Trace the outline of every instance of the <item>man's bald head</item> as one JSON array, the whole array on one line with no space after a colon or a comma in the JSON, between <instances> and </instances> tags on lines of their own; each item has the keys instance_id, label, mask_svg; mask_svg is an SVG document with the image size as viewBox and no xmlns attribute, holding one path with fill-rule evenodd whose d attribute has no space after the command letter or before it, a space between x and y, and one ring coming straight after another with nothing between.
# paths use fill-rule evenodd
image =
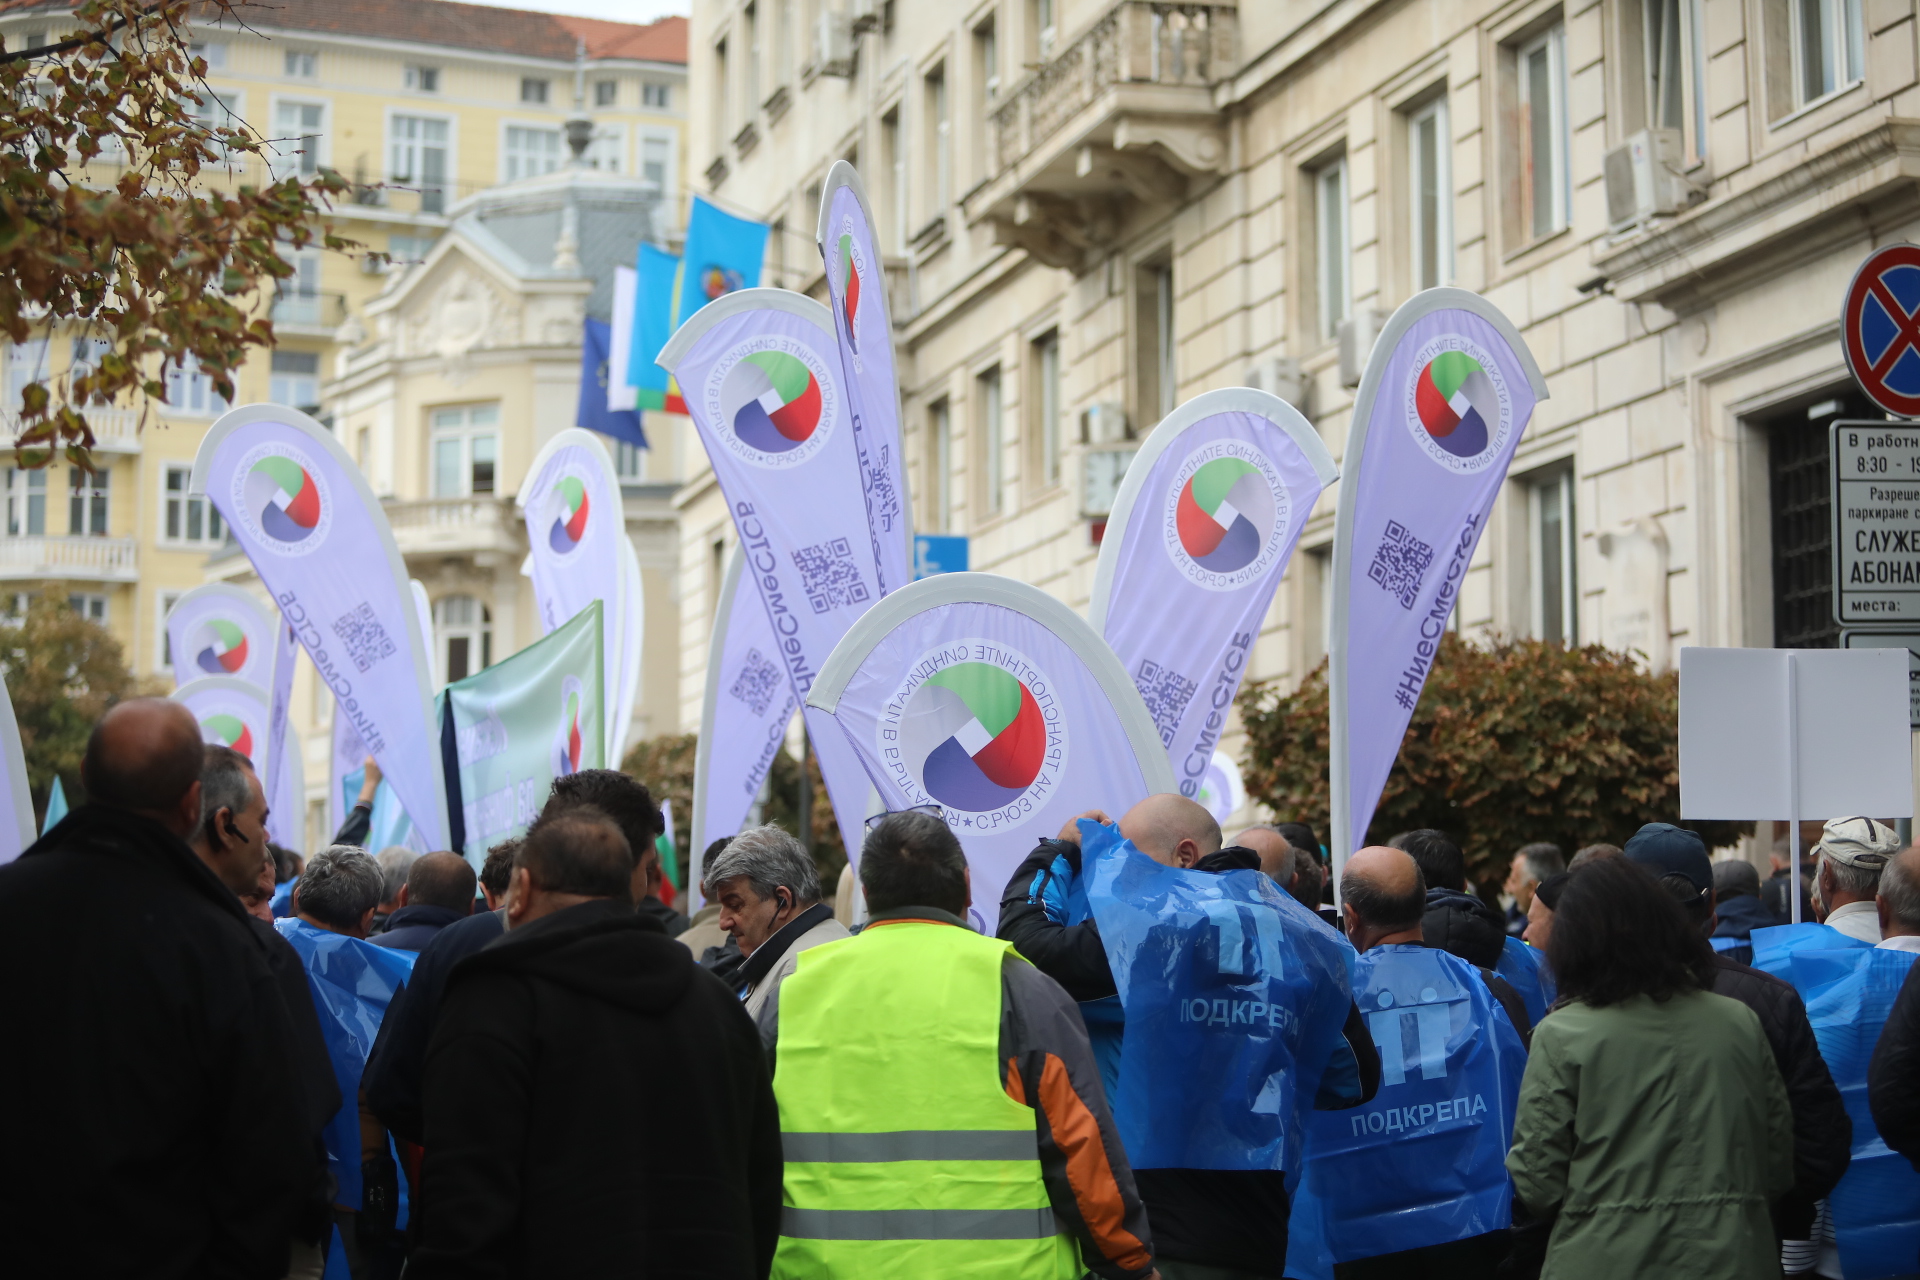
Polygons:
<instances>
[{"instance_id":1,"label":"man's bald head","mask_svg":"<svg viewBox=\"0 0 1920 1280\"><path fill-rule=\"evenodd\" d=\"M1252 850L1259 857L1260 869L1284 889L1289 887L1295 877L1297 869L1293 848L1285 836L1272 826L1260 825L1246 829L1234 837L1233 844Z\"/></svg>"},{"instance_id":2,"label":"man's bald head","mask_svg":"<svg viewBox=\"0 0 1920 1280\"><path fill-rule=\"evenodd\" d=\"M204 756L201 728L189 710L180 703L160 698L138 698L119 703L105 714L90 735L80 771L90 802L150 816L184 837L198 820L200 775Z\"/></svg>"},{"instance_id":3,"label":"man's bald head","mask_svg":"<svg viewBox=\"0 0 1920 1280\"><path fill-rule=\"evenodd\" d=\"M1364 950L1361 942L1371 936L1382 936L1414 930L1417 934L1424 913L1426 886L1421 867L1407 852L1386 846L1368 846L1354 853L1348 860L1340 883L1342 898L1349 920L1349 936Z\"/></svg>"},{"instance_id":4,"label":"man's bald head","mask_svg":"<svg viewBox=\"0 0 1920 1280\"><path fill-rule=\"evenodd\" d=\"M454 852L431 852L414 860L409 868L404 887L406 905L427 905L440 907L466 914L472 909L476 888L476 875L467 860Z\"/></svg>"},{"instance_id":5,"label":"man's bald head","mask_svg":"<svg viewBox=\"0 0 1920 1280\"><path fill-rule=\"evenodd\" d=\"M1204 807L1176 793L1161 793L1142 800L1123 815L1118 823L1121 834L1144 854L1168 866L1187 867L1221 848L1222 836L1218 823Z\"/></svg>"}]
</instances>

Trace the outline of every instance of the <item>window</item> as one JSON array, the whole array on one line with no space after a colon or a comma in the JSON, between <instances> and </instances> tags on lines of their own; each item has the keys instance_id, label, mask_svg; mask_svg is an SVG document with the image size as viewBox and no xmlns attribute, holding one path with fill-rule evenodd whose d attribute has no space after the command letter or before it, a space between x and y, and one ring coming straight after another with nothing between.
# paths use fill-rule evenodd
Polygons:
<instances>
[{"instance_id":1,"label":"window","mask_svg":"<svg viewBox=\"0 0 1920 1280\"><path fill-rule=\"evenodd\" d=\"M1175 350L1172 267L1166 260L1143 263L1135 270L1135 341L1134 354L1135 400L1134 419L1143 425L1155 423L1175 407L1176 381L1174 366Z\"/></svg>"},{"instance_id":2,"label":"window","mask_svg":"<svg viewBox=\"0 0 1920 1280\"><path fill-rule=\"evenodd\" d=\"M1055 16L1056 0L1030 0L1030 17L1031 39L1039 57L1043 59L1049 56L1056 41L1057 32Z\"/></svg>"},{"instance_id":3,"label":"window","mask_svg":"<svg viewBox=\"0 0 1920 1280\"><path fill-rule=\"evenodd\" d=\"M670 88L666 83L646 82L642 86L642 102L643 106L664 111L670 109Z\"/></svg>"},{"instance_id":4,"label":"window","mask_svg":"<svg viewBox=\"0 0 1920 1280\"><path fill-rule=\"evenodd\" d=\"M368 473L369 462L371 451L371 430L367 427L360 427L356 433L355 454L356 464L364 475Z\"/></svg>"},{"instance_id":5,"label":"window","mask_svg":"<svg viewBox=\"0 0 1920 1280\"><path fill-rule=\"evenodd\" d=\"M795 44L792 15L792 0L771 0L776 6L775 80L778 85L785 85L791 82L793 49Z\"/></svg>"},{"instance_id":6,"label":"window","mask_svg":"<svg viewBox=\"0 0 1920 1280\"><path fill-rule=\"evenodd\" d=\"M442 679L450 683L491 666L491 617L488 608L472 597L460 595L445 597L434 603L433 616L440 647Z\"/></svg>"},{"instance_id":7,"label":"window","mask_svg":"<svg viewBox=\"0 0 1920 1280\"><path fill-rule=\"evenodd\" d=\"M544 78L523 77L520 82L520 102L543 105L549 102L550 82Z\"/></svg>"},{"instance_id":8,"label":"window","mask_svg":"<svg viewBox=\"0 0 1920 1280\"><path fill-rule=\"evenodd\" d=\"M89 473L78 468L69 468L69 509L68 532L70 536L104 536L108 533L110 472L102 470Z\"/></svg>"},{"instance_id":9,"label":"window","mask_svg":"<svg viewBox=\"0 0 1920 1280\"><path fill-rule=\"evenodd\" d=\"M6 475L6 495L7 533L11 536L43 536L46 532L46 469L26 470L8 467Z\"/></svg>"},{"instance_id":10,"label":"window","mask_svg":"<svg viewBox=\"0 0 1920 1280\"><path fill-rule=\"evenodd\" d=\"M322 164L324 103L279 101L275 103L271 167L276 181L294 176L309 177L317 173Z\"/></svg>"},{"instance_id":11,"label":"window","mask_svg":"<svg viewBox=\"0 0 1920 1280\"><path fill-rule=\"evenodd\" d=\"M163 517L163 542L196 546L217 546L225 541L226 534L218 510L203 497L187 497L192 467L187 464L168 464L164 472Z\"/></svg>"},{"instance_id":12,"label":"window","mask_svg":"<svg viewBox=\"0 0 1920 1280\"><path fill-rule=\"evenodd\" d=\"M1447 99L1443 96L1415 110L1408 118L1409 198L1412 288L1417 291L1448 284L1453 275L1451 213L1450 152Z\"/></svg>"},{"instance_id":13,"label":"window","mask_svg":"<svg viewBox=\"0 0 1920 1280\"><path fill-rule=\"evenodd\" d=\"M657 192L665 191L669 172L671 139L651 135L642 139L641 178Z\"/></svg>"},{"instance_id":14,"label":"window","mask_svg":"<svg viewBox=\"0 0 1920 1280\"><path fill-rule=\"evenodd\" d=\"M183 100L182 105L188 118L200 129L212 136L220 128L244 129L243 108L243 95L235 92L219 93L200 85L194 85L191 91L200 101L189 98ZM208 145L217 159L226 155L225 144L210 136Z\"/></svg>"},{"instance_id":15,"label":"window","mask_svg":"<svg viewBox=\"0 0 1920 1280\"><path fill-rule=\"evenodd\" d=\"M1865 38L1861 0L1789 0L1794 79L1800 104L1813 101L1862 79Z\"/></svg>"},{"instance_id":16,"label":"window","mask_svg":"<svg viewBox=\"0 0 1920 1280\"><path fill-rule=\"evenodd\" d=\"M890 176L888 195L893 254L905 254L909 234L907 191L907 158L902 142L899 107L894 107L881 120L883 158Z\"/></svg>"},{"instance_id":17,"label":"window","mask_svg":"<svg viewBox=\"0 0 1920 1280\"><path fill-rule=\"evenodd\" d=\"M929 156L928 185L927 189L929 218L945 214L950 199L951 183L951 122L949 116L945 70L943 64L930 72L924 79L924 96Z\"/></svg>"},{"instance_id":18,"label":"window","mask_svg":"<svg viewBox=\"0 0 1920 1280\"><path fill-rule=\"evenodd\" d=\"M1521 226L1526 238L1538 239L1566 227L1568 196L1564 53L1564 27L1556 26L1518 50L1519 151Z\"/></svg>"},{"instance_id":19,"label":"window","mask_svg":"<svg viewBox=\"0 0 1920 1280\"><path fill-rule=\"evenodd\" d=\"M437 93L440 89L440 67L410 64L404 68L403 81L406 89L427 93Z\"/></svg>"},{"instance_id":20,"label":"window","mask_svg":"<svg viewBox=\"0 0 1920 1280\"><path fill-rule=\"evenodd\" d=\"M1571 468L1563 468L1545 477L1532 480L1527 484L1529 509L1532 634L1547 643L1567 645L1575 644L1577 611L1576 576L1577 532L1574 515L1574 478Z\"/></svg>"},{"instance_id":21,"label":"window","mask_svg":"<svg viewBox=\"0 0 1920 1280\"><path fill-rule=\"evenodd\" d=\"M981 491L978 505L984 514L997 514L1002 510L1004 449L1002 387L1001 372L997 365L976 377L976 418L980 443Z\"/></svg>"},{"instance_id":22,"label":"window","mask_svg":"<svg viewBox=\"0 0 1920 1280\"><path fill-rule=\"evenodd\" d=\"M713 112L716 138L724 140L731 136L729 101L731 89L729 78L728 47L727 41L723 39L714 45L714 75L712 89L714 95Z\"/></svg>"},{"instance_id":23,"label":"window","mask_svg":"<svg viewBox=\"0 0 1920 1280\"><path fill-rule=\"evenodd\" d=\"M498 405L479 405L439 410L432 412L432 497L462 497L494 493L495 487Z\"/></svg>"},{"instance_id":24,"label":"window","mask_svg":"<svg viewBox=\"0 0 1920 1280\"><path fill-rule=\"evenodd\" d=\"M646 478L646 458L647 450L623 440L615 440L616 477L623 482L639 483Z\"/></svg>"},{"instance_id":25,"label":"window","mask_svg":"<svg viewBox=\"0 0 1920 1280\"><path fill-rule=\"evenodd\" d=\"M604 125L593 132L583 156L583 162L587 168L608 173L617 174L623 172L626 150L624 129L616 125Z\"/></svg>"},{"instance_id":26,"label":"window","mask_svg":"<svg viewBox=\"0 0 1920 1280\"><path fill-rule=\"evenodd\" d=\"M951 532L952 501L952 448L950 403L943 398L930 405L928 420L929 444L928 457L929 483L928 488L932 496L932 529Z\"/></svg>"},{"instance_id":27,"label":"window","mask_svg":"<svg viewBox=\"0 0 1920 1280\"><path fill-rule=\"evenodd\" d=\"M319 402L318 387L319 356L316 352L274 351L271 356L269 400L273 403L301 409L317 407Z\"/></svg>"},{"instance_id":28,"label":"window","mask_svg":"<svg viewBox=\"0 0 1920 1280\"><path fill-rule=\"evenodd\" d=\"M389 240L390 266L395 268L422 262L432 248L434 241L433 237L407 234L391 234Z\"/></svg>"},{"instance_id":29,"label":"window","mask_svg":"<svg viewBox=\"0 0 1920 1280\"><path fill-rule=\"evenodd\" d=\"M97 370L102 359L113 351L113 343L110 339L86 337L76 337L71 340L71 357L68 374L70 382L92 373Z\"/></svg>"},{"instance_id":30,"label":"window","mask_svg":"<svg viewBox=\"0 0 1920 1280\"><path fill-rule=\"evenodd\" d=\"M1343 156L1319 168L1313 175L1315 235L1317 262L1316 294L1319 332L1323 338L1334 338L1351 312L1350 239L1347 162Z\"/></svg>"},{"instance_id":31,"label":"window","mask_svg":"<svg viewBox=\"0 0 1920 1280\"><path fill-rule=\"evenodd\" d=\"M76 593L68 596L69 606L77 613L91 621L104 626L107 621L107 600L104 595L89 593Z\"/></svg>"},{"instance_id":32,"label":"window","mask_svg":"<svg viewBox=\"0 0 1920 1280\"><path fill-rule=\"evenodd\" d=\"M995 20L991 17L973 30L976 78L981 90L983 108L989 108L998 101L1001 84Z\"/></svg>"},{"instance_id":33,"label":"window","mask_svg":"<svg viewBox=\"0 0 1920 1280\"><path fill-rule=\"evenodd\" d=\"M211 377L199 369L197 359L190 353L183 356L180 365L169 365L165 372L166 399L170 412L176 415L214 416L227 412L228 402L213 389Z\"/></svg>"},{"instance_id":34,"label":"window","mask_svg":"<svg viewBox=\"0 0 1920 1280\"><path fill-rule=\"evenodd\" d=\"M1851 384L1812 395L1816 403L1806 408L1795 406L1756 424L1765 434L1768 464L1774 635L1771 644L1783 648L1835 648L1841 632L1833 616L1832 480L1830 470L1830 424L1834 418L1877 418L1882 415Z\"/></svg>"},{"instance_id":35,"label":"window","mask_svg":"<svg viewBox=\"0 0 1920 1280\"><path fill-rule=\"evenodd\" d=\"M1686 137L1689 155L1696 160L1705 156L1707 129L1704 46L1700 0L1642 0L1645 70L1645 119L1648 127L1678 130Z\"/></svg>"},{"instance_id":36,"label":"window","mask_svg":"<svg viewBox=\"0 0 1920 1280\"><path fill-rule=\"evenodd\" d=\"M45 337L10 346L8 357L8 403L17 408L21 406L21 394L26 386L37 381L43 381L49 374L49 357L50 340Z\"/></svg>"},{"instance_id":37,"label":"window","mask_svg":"<svg viewBox=\"0 0 1920 1280\"><path fill-rule=\"evenodd\" d=\"M450 129L448 120L408 115L394 115L390 121L390 180L399 184L415 187L421 191L421 212L445 212Z\"/></svg>"},{"instance_id":38,"label":"window","mask_svg":"<svg viewBox=\"0 0 1920 1280\"><path fill-rule=\"evenodd\" d=\"M317 54L309 51L304 52L288 50L284 54L283 68L286 76L307 79L317 78Z\"/></svg>"},{"instance_id":39,"label":"window","mask_svg":"<svg viewBox=\"0 0 1920 1280\"><path fill-rule=\"evenodd\" d=\"M320 286L322 263L320 252L311 250L283 252L284 258L293 269L293 274L277 283L273 315L274 322L283 324L317 326L323 322L323 301Z\"/></svg>"},{"instance_id":40,"label":"window","mask_svg":"<svg viewBox=\"0 0 1920 1280\"><path fill-rule=\"evenodd\" d=\"M1037 421L1033 432L1038 454L1035 472L1041 486L1057 484L1061 475L1060 348L1058 331L1051 331L1032 344L1032 365L1034 372L1033 406Z\"/></svg>"},{"instance_id":41,"label":"window","mask_svg":"<svg viewBox=\"0 0 1920 1280\"><path fill-rule=\"evenodd\" d=\"M159 666L163 669L171 668L173 662L171 653L169 629L166 624L167 619L183 593L177 592L162 592L159 596L159 621L155 631L160 649Z\"/></svg>"},{"instance_id":42,"label":"window","mask_svg":"<svg viewBox=\"0 0 1920 1280\"><path fill-rule=\"evenodd\" d=\"M603 108L617 106L619 85L616 80L601 80L594 83L594 106Z\"/></svg>"},{"instance_id":43,"label":"window","mask_svg":"<svg viewBox=\"0 0 1920 1280\"><path fill-rule=\"evenodd\" d=\"M504 181L556 172L560 165L561 135L559 130L510 126L505 129Z\"/></svg>"},{"instance_id":44,"label":"window","mask_svg":"<svg viewBox=\"0 0 1920 1280\"><path fill-rule=\"evenodd\" d=\"M743 74L745 97L745 113L750 120L760 101L760 69L761 47L757 5L749 3L744 9L742 15L746 38L745 63Z\"/></svg>"},{"instance_id":45,"label":"window","mask_svg":"<svg viewBox=\"0 0 1920 1280\"><path fill-rule=\"evenodd\" d=\"M204 59L208 72L224 70L227 64L228 47L225 42L215 41L196 41L188 43L189 56Z\"/></svg>"}]
</instances>

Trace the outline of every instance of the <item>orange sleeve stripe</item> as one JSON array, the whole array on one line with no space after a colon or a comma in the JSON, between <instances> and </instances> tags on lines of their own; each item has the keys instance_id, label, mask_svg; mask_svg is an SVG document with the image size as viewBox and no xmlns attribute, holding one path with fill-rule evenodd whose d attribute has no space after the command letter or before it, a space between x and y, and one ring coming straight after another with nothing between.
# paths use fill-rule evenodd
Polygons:
<instances>
[{"instance_id":1,"label":"orange sleeve stripe","mask_svg":"<svg viewBox=\"0 0 1920 1280\"><path fill-rule=\"evenodd\" d=\"M1005 1089L1011 1099L1022 1105L1031 1105L1026 1097L1025 1086L1019 1071L1016 1058L1008 1058Z\"/></svg>"},{"instance_id":2,"label":"orange sleeve stripe","mask_svg":"<svg viewBox=\"0 0 1920 1280\"><path fill-rule=\"evenodd\" d=\"M1144 1269L1152 1263L1151 1255L1141 1241L1125 1227L1125 1209L1105 1148L1097 1121L1073 1087L1064 1064L1054 1055L1047 1053L1040 1083L1040 1101L1059 1149L1065 1154L1068 1180L1092 1238L1108 1258L1128 1269Z\"/></svg>"}]
</instances>

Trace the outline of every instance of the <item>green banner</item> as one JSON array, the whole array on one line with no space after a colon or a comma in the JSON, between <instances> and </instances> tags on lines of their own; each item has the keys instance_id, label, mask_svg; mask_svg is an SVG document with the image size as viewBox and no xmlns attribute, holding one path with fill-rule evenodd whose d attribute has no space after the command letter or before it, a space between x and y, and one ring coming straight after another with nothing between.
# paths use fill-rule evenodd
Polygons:
<instances>
[{"instance_id":1,"label":"green banner","mask_svg":"<svg viewBox=\"0 0 1920 1280\"><path fill-rule=\"evenodd\" d=\"M561 627L508 659L447 687L438 699L442 725L450 714L458 762L461 811L464 818L464 855L478 869L491 845L522 834L541 811L555 777L605 765L603 693L602 602L596 600Z\"/></svg>"}]
</instances>

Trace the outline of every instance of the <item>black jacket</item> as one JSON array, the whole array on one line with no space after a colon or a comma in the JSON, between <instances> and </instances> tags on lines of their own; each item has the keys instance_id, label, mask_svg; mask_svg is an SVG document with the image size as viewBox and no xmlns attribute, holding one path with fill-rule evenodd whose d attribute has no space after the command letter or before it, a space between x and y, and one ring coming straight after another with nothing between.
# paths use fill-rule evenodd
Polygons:
<instances>
[{"instance_id":1,"label":"black jacket","mask_svg":"<svg viewBox=\"0 0 1920 1280\"><path fill-rule=\"evenodd\" d=\"M1425 943L1443 950L1483 969L1497 969L1507 935L1504 916L1498 908L1464 892L1444 888L1428 890L1422 924Z\"/></svg>"},{"instance_id":2,"label":"black jacket","mask_svg":"<svg viewBox=\"0 0 1920 1280\"><path fill-rule=\"evenodd\" d=\"M9 1158L0 1162L0 1229L8 1274L280 1280L317 1175L311 1121L286 1000L270 966L268 948L233 895L180 839L149 819L95 805L76 810L0 874L0 1020L10 1041L0 1056L0 1097L6 1097Z\"/></svg>"},{"instance_id":3,"label":"black jacket","mask_svg":"<svg viewBox=\"0 0 1920 1280\"><path fill-rule=\"evenodd\" d=\"M419 953L408 981L390 1002L361 1079L368 1109L397 1137L418 1146L423 1140L421 1094L426 1054L446 983L455 965L502 936L504 929L502 910L477 914L444 927Z\"/></svg>"},{"instance_id":4,"label":"black jacket","mask_svg":"<svg viewBox=\"0 0 1920 1280\"><path fill-rule=\"evenodd\" d=\"M426 1141L418 1245L409 1262L409 1278L637 1276L743 1280L767 1276L778 1236L783 1167L778 1115L759 1034L730 991L694 964L691 953L626 904L597 900L570 907L515 930L459 965L448 983L426 1063Z\"/></svg>"},{"instance_id":5,"label":"black jacket","mask_svg":"<svg viewBox=\"0 0 1920 1280\"><path fill-rule=\"evenodd\" d=\"M318 1244L333 1224L331 1207L336 1189L327 1165L323 1130L340 1108L342 1098L316 1010L307 973L298 952L276 928L248 914L247 923L266 951L266 960L288 1014L296 1076L290 1085L298 1089L305 1120L304 1132L312 1147L314 1165L305 1209L296 1225L296 1237L310 1244Z\"/></svg>"},{"instance_id":6,"label":"black jacket","mask_svg":"<svg viewBox=\"0 0 1920 1280\"><path fill-rule=\"evenodd\" d=\"M1773 927L1782 922L1759 898L1751 894L1743 894L1716 902L1717 922L1713 937L1748 940L1753 929Z\"/></svg>"},{"instance_id":7,"label":"black jacket","mask_svg":"<svg viewBox=\"0 0 1920 1280\"><path fill-rule=\"evenodd\" d=\"M636 912L643 916L648 916L656 920L670 937L676 937L692 926L688 917L658 898L650 895L641 899L636 905Z\"/></svg>"},{"instance_id":8,"label":"black jacket","mask_svg":"<svg viewBox=\"0 0 1920 1280\"><path fill-rule=\"evenodd\" d=\"M1870 1063L1868 1083L1870 1111L1882 1140L1920 1169L1920 964L1914 965L1893 1004Z\"/></svg>"},{"instance_id":9,"label":"black jacket","mask_svg":"<svg viewBox=\"0 0 1920 1280\"><path fill-rule=\"evenodd\" d=\"M1850 1163L1851 1125L1840 1094L1819 1051L1801 997L1790 984L1721 955L1715 955L1713 993L1740 1001L1757 1013L1786 1088L1793 1119L1795 1142L1793 1189L1773 1206L1776 1231L1785 1239L1807 1240L1816 1202L1831 1193Z\"/></svg>"},{"instance_id":10,"label":"black jacket","mask_svg":"<svg viewBox=\"0 0 1920 1280\"><path fill-rule=\"evenodd\" d=\"M1290 1203L1282 1171L1137 1169L1133 1172L1149 1218L1157 1257L1279 1277L1285 1254ZM1019 953L1081 1001L1098 1000L1117 993L1108 958L1094 920L1068 926L1055 923L1046 913L1037 883L1062 856L1077 873L1081 850L1073 843L1043 839L1008 881L1001 903L998 936L1014 943ZM1343 1032L1349 1053L1345 1065L1354 1078L1343 1081L1349 1095L1336 1098L1324 1079L1315 1106L1338 1110L1371 1101L1379 1086L1381 1060L1358 1009L1351 1006ZM1195 869L1220 873L1259 865L1252 852L1230 846L1195 863Z\"/></svg>"},{"instance_id":11,"label":"black jacket","mask_svg":"<svg viewBox=\"0 0 1920 1280\"><path fill-rule=\"evenodd\" d=\"M374 945L419 953L446 927L466 917L470 913L428 904L402 906L388 918L386 930L367 940Z\"/></svg>"},{"instance_id":12,"label":"black jacket","mask_svg":"<svg viewBox=\"0 0 1920 1280\"><path fill-rule=\"evenodd\" d=\"M1775 924L1786 924L1791 922L1791 900L1789 871L1783 870L1773 875L1761 885L1759 900L1775 915ZM1812 906L1811 893L1817 873L1817 865L1812 859L1802 861L1800 881L1800 893L1802 904L1802 921L1813 921L1817 919Z\"/></svg>"}]
</instances>

